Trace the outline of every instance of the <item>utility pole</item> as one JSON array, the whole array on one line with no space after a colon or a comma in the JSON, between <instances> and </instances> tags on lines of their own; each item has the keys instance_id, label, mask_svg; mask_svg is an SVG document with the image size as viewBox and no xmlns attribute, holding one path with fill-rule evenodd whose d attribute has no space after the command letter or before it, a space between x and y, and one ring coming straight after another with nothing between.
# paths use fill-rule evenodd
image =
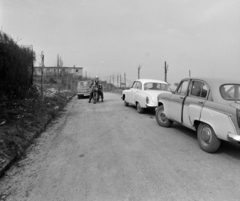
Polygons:
<instances>
[{"instance_id":1,"label":"utility pole","mask_svg":"<svg viewBox=\"0 0 240 201\"><path fill-rule=\"evenodd\" d=\"M191 70L189 70L189 77L191 77Z\"/></svg>"},{"instance_id":2,"label":"utility pole","mask_svg":"<svg viewBox=\"0 0 240 201\"><path fill-rule=\"evenodd\" d=\"M117 88L119 85L119 75L117 75Z\"/></svg>"},{"instance_id":3,"label":"utility pole","mask_svg":"<svg viewBox=\"0 0 240 201\"><path fill-rule=\"evenodd\" d=\"M165 82L167 82L167 72L169 69L167 64L165 60L164 72L165 74L165 80L164 78Z\"/></svg>"},{"instance_id":4,"label":"utility pole","mask_svg":"<svg viewBox=\"0 0 240 201\"><path fill-rule=\"evenodd\" d=\"M124 73L124 78L125 88L126 86L126 73Z\"/></svg>"},{"instance_id":5,"label":"utility pole","mask_svg":"<svg viewBox=\"0 0 240 201\"><path fill-rule=\"evenodd\" d=\"M121 87L121 73L120 75L120 89Z\"/></svg>"},{"instance_id":6,"label":"utility pole","mask_svg":"<svg viewBox=\"0 0 240 201\"><path fill-rule=\"evenodd\" d=\"M69 78L68 80L69 74L68 70L67 73L67 83L66 88L68 91L68 82Z\"/></svg>"},{"instance_id":7,"label":"utility pole","mask_svg":"<svg viewBox=\"0 0 240 201\"><path fill-rule=\"evenodd\" d=\"M59 53L57 56L57 78L58 88L58 92L60 92L59 78L59 64L60 66L59 57Z\"/></svg>"},{"instance_id":8,"label":"utility pole","mask_svg":"<svg viewBox=\"0 0 240 201\"><path fill-rule=\"evenodd\" d=\"M41 59L42 63L41 61L42 66L41 71L41 98L42 104L44 102L43 87L43 80L44 66L44 54L42 50L41 55Z\"/></svg>"},{"instance_id":9,"label":"utility pole","mask_svg":"<svg viewBox=\"0 0 240 201\"><path fill-rule=\"evenodd\" d=\"M139 64L138 71L138 79L140 79L140 72L141 66Z\"/></svg>"}]
</instances>

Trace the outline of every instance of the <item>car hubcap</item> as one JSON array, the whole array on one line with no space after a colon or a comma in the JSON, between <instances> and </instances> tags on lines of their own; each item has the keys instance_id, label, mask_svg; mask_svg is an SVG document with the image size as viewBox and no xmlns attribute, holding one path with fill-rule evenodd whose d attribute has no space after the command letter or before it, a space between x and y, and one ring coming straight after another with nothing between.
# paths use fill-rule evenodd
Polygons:
<instances>
[{"instance_id":1,"label":"car hubcap","mask_svg":"<svg viewBox=\"0 0 240 201\"><path fill-rule=\"evenodd\" d=\"M166 116L163 111L164 110L160 111L158 115L159 119L162 123L165 123L167 120Z\"/></svg>"},{"instance_id":2,"label":"car hubcap","mask_svg":"<svg viewBox=\"0 0 240 201\"><path fill-rule=\"evenodd\" d=\"M209 145L210 141L211 143L212 136L212 132L210 128L206 127L205 126L202 130L201 136L201 140L204 146L205 144L205 146Z\"/></svg>"}]
</instances>

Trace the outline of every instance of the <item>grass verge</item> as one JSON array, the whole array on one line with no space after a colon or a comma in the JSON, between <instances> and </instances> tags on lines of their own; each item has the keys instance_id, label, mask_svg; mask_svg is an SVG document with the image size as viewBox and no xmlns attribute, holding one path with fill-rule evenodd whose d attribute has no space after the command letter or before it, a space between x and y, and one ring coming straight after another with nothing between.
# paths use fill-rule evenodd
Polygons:
<instances>
[{"instance_id":1,"label":"grass verge","mask_svg":"<svg viewBox=\"0 0 240 201\"><path fill-rule=\"evenodd\" d=\"M10 101L2 100L0 104L0 177L4 175L5 171L10 167L12 163L19 159L23 156L26 149L32 142L45 128L50 121L57 116L60 110L62 110L69 100L74 94L70 92L58 93L52 94L44 97L44 102L40 100L38 93L34 92L35 93L29 93L28 96L23 99L19 100L14 100Z\"/></svg>"}]
</instances>

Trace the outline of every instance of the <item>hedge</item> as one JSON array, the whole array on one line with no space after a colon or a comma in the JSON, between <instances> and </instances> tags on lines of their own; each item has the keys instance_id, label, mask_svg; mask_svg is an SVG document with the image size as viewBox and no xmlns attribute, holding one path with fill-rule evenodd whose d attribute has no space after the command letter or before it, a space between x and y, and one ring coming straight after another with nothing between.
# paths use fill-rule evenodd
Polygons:
<instances>
[{"instance_id":1,"label":"hedge","mask_svg":"<svg viewBox=\"0 0 240 201\"><path fill-rule=\"evenodd\" d=\"M26 92L28 91L32 84L32 71L33 63L35 60L35 52L30 48L26 46L20 46L7 34L1 31L0 32L0 94L0 98L10 99L23 98Z\"/></svg>"}]
</instances>

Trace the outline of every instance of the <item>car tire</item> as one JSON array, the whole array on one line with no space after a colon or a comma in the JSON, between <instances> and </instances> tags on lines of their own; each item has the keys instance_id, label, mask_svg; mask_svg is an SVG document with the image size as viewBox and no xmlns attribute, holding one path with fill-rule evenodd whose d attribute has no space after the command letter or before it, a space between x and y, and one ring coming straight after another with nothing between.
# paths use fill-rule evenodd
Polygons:
<instances>
[{"instance_id":1,"label":"car tire","mask_svg":"<svg viewBox=\"0 0 240 201\"><path fill-rule=\"evenodd\" d=\"M145 111L144 110L141 106L140 103L137 102L136 106L137 108L137 112L141 114Z\"/></svg>"},{"instance_id":2,"label":"car tire","mask_svg":"<svg viewBox=\"0 0 240 201\"><path fill-rule=\"evenodd\" d=\"M173 123L173 121L169 120L166 116L164 112L164 108L162 104L161 106L158 107L155 114L156 120L159 125L163 127L170 127Z\"/></svg>"},{"instance_id":3,"label":"car tire","mask_svg":"<svg viewBox=\"0 0 240 201\"><path fill-rule=\"evenodd\" d=\"M78 99L81 99L81 97L82 96L78 95Z\"/></svg>"},{"instance_id":4,"label":"car tire","mask_svg":"<svg viewBox=\"0 0 240 201\"><path fill-rule=\"evenodd\" d=\"M128 104L124 99L124 104L126 107L129 106L129 102Z\"/></svg>"},{"instance_id":5,"label":"car tire","mask_svg":"<svg viewBox=\"0 0 240 201\"><path fill-rule=\"evenodd\" d=\"M204 151L210 153L216 152L219 148L221 143L221 140L218 139L214 131L210 125L204 123L200 123L197 130L197 136L200 148Z\"/></svg>"}]
</instances>

